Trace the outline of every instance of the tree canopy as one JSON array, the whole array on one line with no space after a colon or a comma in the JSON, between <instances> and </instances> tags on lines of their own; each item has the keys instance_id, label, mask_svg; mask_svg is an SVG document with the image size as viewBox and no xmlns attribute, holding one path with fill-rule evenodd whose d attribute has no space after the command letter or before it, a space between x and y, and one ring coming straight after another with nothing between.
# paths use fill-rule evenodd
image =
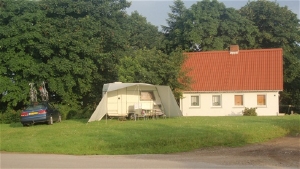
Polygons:
<instances>
[{"instance_id":1,"label":"tree canopy","mask_svg":"<svg viewBox=\"0 0 300 169\"><path fill-rule=\"evenodd\" d=\"M226 6L216 0L211 1L207 0L200 1L193 5L188 9L185 8L181 0L176 0L171 8L172 13L169 14L169 20L167 18L168 26L163 27L169 42L170 50L174 50L175 48L179 47L187 51L197 51L220 50L226 49L232 44L239 44L241 48L246 49L255 48L255 37L258 31L257 27L249 20L241 15L238 11L232 8L226 8Z\"/></svg>"},{"instance_id":2,"label":"tree canopy","mask_svg":"<svg viewBox=\"0 0 300 169\"><path fill-rule=\"evenodd\" d=\"M28 97L28 82L33 82L38 83L45 80L52 95L60 96L58 101L67 104L75 104L92 90L94 82L101 80L107 71L112 71L110 66L102 65L100 60L105 60L106 65L110 65L113 60L109 58L112 54L110 53L115 46L125 47L120 42L119 36L114 36L114 32L118 25L114 25L116 19L122 20L121 16L126 14L122 11L129 4L116 1L80 1L66 0L58 1L54 0L44 1L14 1L4 0L0 3L4 4L1 9L1 40L1 60L3 73L0 73L5 84L1 86L1 91L7 93L2 96L1 100L8 103L9 106L16 106L19 102L26 101ZM101 17L101 21L96 21ZM94 11L102 11L97 13Z\"/></svg>"}]
</instances>

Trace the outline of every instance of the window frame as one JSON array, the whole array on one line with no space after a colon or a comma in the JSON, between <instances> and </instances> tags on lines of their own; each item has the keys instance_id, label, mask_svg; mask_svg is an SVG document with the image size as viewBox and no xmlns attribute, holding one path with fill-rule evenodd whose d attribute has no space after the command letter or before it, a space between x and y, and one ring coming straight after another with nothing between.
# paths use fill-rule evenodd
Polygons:
<instances>
[{"instance_id":1,"label":"window frame","mask_svg":"<svg viewBox=\"0 0 300 169\"><path fill-rule=\"evenodd\" d=\"M140 101L155 101L155 98L154 91L150 90L146 90L144 91L140 91L140 93L139 97ZM147 93L149 94L146 94L150 96L150 100L148 97L146 98L145 94L142 93Z\"/></svg>"},{"instance_id":2,"label":"window frame","mask_svg":"<svg viewBox=\"0 0 300 169\"><path fill-rule=\"evenodd\" d=\"M213 99L211 100L212 102L211 101L212 107L222 107L222 95L220 94L213 94L211 98ZM214 102L214 99L215 97L219 97L219 103L220 101L219 105L215 105L213 104L218 102Z\"/></svg>"},{"instance_id":3,"label":"window frame","mask_svg":"<svg viewBox=\"0 0 300 169\"><path fill-rule=\"evenodd\" d=\"M200 107L200 99L201 99L199 94L197 95L194 94L190 96L190 107ZM192 102L192 97L198 97L198 105L193 105Z\"/></svg>"},{"instance_id":4,"label":"window frame","mask_svg":"<svg viewBox=\"0 0 300 169\"><path fill-rule=\"evenodd\" d=\"M267 95L265 94L257 94L256 97L256 103L258 107L266 107L267 105ZM264 104L259 104L259 98L258 97L260 96L264 96Z\"/></svg>"},{"instance_id":5,"label":"window frame","mask_svg":"<svg viewBox=\"0 0 300 169\"><path fill-rule=\"evenodd\" d=\"M242 94L234 94L234 106L237 107L244 107L244 95ZM239 105L235 104L237 103L236 100L236 96L241 96L241 102L243 102Z\"/></svg>"}]
</instances>

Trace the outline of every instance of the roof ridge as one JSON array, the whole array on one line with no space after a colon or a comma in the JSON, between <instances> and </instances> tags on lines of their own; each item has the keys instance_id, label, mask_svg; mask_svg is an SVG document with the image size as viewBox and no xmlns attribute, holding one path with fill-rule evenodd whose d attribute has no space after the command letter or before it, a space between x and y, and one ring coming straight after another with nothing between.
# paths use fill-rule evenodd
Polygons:
<instances>
[{"instance_id":1,"label":"roof ridge","mask_svg":"<svg viewBox=\"0 0 300 169\"><path fill-rule=\"evenodd\" d=\"M238 51L241 52L253 52L258 51L256 52L263 51L271 51L284 50L281 48L268 48L266 49L243 49ZM211 50L213 51L208 51L192 52L184 52L184 54L190 54L205 53L223 53L228 52L228 53L231 51L227 50Z\"/></svg>"}]
</instances>

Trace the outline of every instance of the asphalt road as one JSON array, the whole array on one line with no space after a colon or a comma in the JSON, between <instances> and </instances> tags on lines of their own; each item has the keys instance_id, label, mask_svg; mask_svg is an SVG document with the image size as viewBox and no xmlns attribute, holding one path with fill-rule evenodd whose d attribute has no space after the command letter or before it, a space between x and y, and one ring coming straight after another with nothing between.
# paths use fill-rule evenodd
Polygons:
<instances>
[{"instance_id":1,"label":"asphalt road","mask_svg":"<svg viewBox=\"0 0 300 169\"><path fill-rule=\"evenodd\" d=\"M263 168L270 169L270 167L255 166L249 165L220 165L202 162L198 160L184 160L184 158L179 155L110 155L81 156L67 155L40 154L29 154L9 153L5 153L1 152L1 169L34 168L42 169L47 168L82 168L80 169L89 168L175 168L217 168L251 168L249 169Z\"/></svg>"}]
</instances>

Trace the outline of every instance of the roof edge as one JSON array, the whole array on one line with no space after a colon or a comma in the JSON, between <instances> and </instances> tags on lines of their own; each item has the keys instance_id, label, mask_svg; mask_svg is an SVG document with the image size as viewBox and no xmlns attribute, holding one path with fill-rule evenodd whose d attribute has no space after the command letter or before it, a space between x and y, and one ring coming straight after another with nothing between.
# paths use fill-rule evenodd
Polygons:
<instances>
[{"instance_id":1,"label":"roof edge","mask_svg":"<svg viewBox=\"0 0 300 169\"><path fill-rule=\"evenodd\" d=\"M183 93L239 93L254 92L279 92L284 90L238 90L236 91L183 91Z\"/></svg>"},{"instance_id":2,"label":"roof edge","mask_svg":"<svg viewBox=\"0 0 300 169\"><path fill-rule=\"evenodd\" d=\"M268 49L247 49L239 50L239 52L254 52L258 51L256 52L263 51L283 51L283 49L281 48L270 48ZM200 52L202 51L198 52L184 52L184 54L204 53L220 53L220 52L224 53L228 53L231 51L227 50L215 50L211 51L204 51Z\"/></svg>"}]
</instances>

